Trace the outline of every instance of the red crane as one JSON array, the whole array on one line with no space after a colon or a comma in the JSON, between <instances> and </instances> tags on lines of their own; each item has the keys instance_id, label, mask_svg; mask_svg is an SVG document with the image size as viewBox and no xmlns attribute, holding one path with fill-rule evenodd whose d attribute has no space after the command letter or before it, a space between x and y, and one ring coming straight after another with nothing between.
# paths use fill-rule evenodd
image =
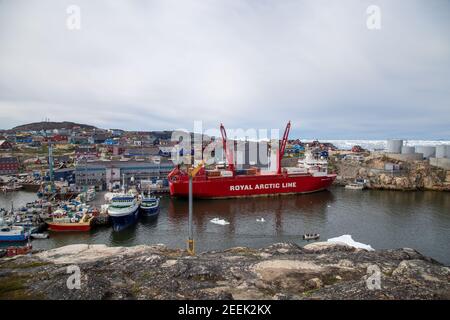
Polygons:
<instances>
[{"instance_id":1,"label":"red crane","mask_svg":"<svg viewBox=\"0 0 450 320\"><path fill-rule=\"evenodd\" d=\"M227 163L227 168L232 171L234 175L234 158L233 153L234 145L230 148L229 146L227 149L227 136L226 131L223 125L224 124L221 124L220 129L222 137L223 143L223 149L226 154Z\"/></svg>"},{"instance_id":2,"label":"red crane","mask_svg":"<svg viewBox=\"0 0 450 320\"><path fill-rule=\"evenodd\" d=\"M278 174L281 174L281 161L283 157L287 143L290 129L291 125L291 122L289 121L286 126L279 150L278 166L277 171Z\"/></svg>"}]
</instances>

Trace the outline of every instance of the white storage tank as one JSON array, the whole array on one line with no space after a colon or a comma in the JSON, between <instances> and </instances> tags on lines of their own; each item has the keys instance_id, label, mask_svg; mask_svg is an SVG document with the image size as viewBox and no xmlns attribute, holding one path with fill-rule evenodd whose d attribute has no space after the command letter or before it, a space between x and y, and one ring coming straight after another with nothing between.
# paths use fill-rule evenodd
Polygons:
<instances>
[{"instance_id":1,"label":"white storage tank","mask_svg":"<svg viewBox=\"0 0 450 320\"><path fill-rule=\"evenodd\" d=\"M403 144L403 140L395 139L390 139L392 140L387 140L387 152L390 153L394 153L398 154L401 153L402 148Z\"/></svg>"},{"instance_id":2,"label":"white storage tank","mask_svg":"<svg viewBox=\"0 0 450 320\"><path fill-rule=\"evenodd\" d=\"M415 153L415 148L412 146L403 146L401 150L401 153L404 154L411 154Z\"/></svg>"},{"instance_id":3,"label":"white storage tank","mask_svg":"<svg viewBox=\"0 0 450 320\"><path fill-rule=\"evenodd\" d=\"M416 146L415 150L417 154L418 153L423 153L424 160L425 159L429 159L430 157L434 157L436 152L436 147L432 146Z\"/></svg>"},{"instance_id":4,"label":"white storage tank","mask_svg":"<svg viewBox=\"0 0 450 320\"><path fill-rule=\"evenodd\" d=\"M437 146L436 147L436 152L435 157L438 158L446 158L448 153L449 146L447 145L439 145Z\"/></svg>"}]
</instances>

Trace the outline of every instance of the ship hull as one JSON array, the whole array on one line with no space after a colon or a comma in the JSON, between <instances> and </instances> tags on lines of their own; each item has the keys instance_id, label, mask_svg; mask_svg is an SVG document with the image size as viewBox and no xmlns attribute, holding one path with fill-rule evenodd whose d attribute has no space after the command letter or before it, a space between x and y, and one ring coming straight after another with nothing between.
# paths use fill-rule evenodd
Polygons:
<instances>
[{"instance_id":1,"label":"ship hull","mask_svg":"<svg viewBox=\"0 0 450 320\"><path fill-rule=\"evenodd\" d=\"M90 223L55 223L47 222L48 226L48 230L56 232L84 232L89 231L91 227Z\"/></svg>"},{"instance_id":2,"label":"ship hull","mask_svg":"<svg viewBox=\"0 0 450 320\"><path fill-rule=\"evenodd\" d=\"M137 204L133 210L126 214L120 215L115 215L109 214L113 227L114 232L115 231L120 231L130 226L135 224L138 220L139 216L139 206L138 208Z\"/></svg>"},{"instance_id":3,"label":"ship hull","mask_svg":"<svg viewBox=\"0 0 450 320\"><path fill-rule=\"evenodd\" d=\"M28 239L28 235L26 234L22 234L20 235L1 235L0 238L0 242L14 242L27 241Z\"/></svg>"},{"instance_id":4,"label":"ship hull","mask_svg":"<svg viewBox=\"0 0 450 320\"><path fill-rule=\"evenodd\" d=\"M309 193L325 190L331 185L336 177L336 175L332 174L322 176L302 175L267 175L245 176L210 178L193 179L193 197L198 198L207 198L211 199L230 198L248 197L269 196ZM188 179L180 179L178 180L169 182L171 196L180 197L188 197Z\"/></svg>"},{"instance_id":5,"label":"ship hull","mask_svg":"<svg viewBox=\"0 0 450 320\"><path fill-rule=\"evenodd\" d=\"M145 217L154 217L158 215L159 213L159 205L158 207L152 208L140 208L141 215Z\"/></svg>"}]
</instances>

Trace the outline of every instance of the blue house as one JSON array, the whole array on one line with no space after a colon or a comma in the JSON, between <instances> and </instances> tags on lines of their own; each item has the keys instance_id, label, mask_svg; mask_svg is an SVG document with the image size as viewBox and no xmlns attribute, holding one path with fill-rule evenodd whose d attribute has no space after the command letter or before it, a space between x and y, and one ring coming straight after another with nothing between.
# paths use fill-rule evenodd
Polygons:
<instances>
[{"instance_id":1,"label":"blue house","mask_svg":"<svg viewBox=\"0 0 450 320\"><path fill-rule=\"evenodd\" d=\"M119 141L114 139L109 138L105 140L104 143L106 145L118 145Z\"/></svg>"}]
</instances>

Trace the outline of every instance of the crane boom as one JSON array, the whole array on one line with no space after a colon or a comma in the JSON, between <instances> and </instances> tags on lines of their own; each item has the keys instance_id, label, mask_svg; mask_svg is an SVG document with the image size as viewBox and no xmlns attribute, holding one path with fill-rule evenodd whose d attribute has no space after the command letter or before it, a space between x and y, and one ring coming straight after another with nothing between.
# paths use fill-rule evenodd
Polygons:
<instances>
[{"instance_id":1,"label":"crane boom","mask_svg":"<svg viewBox=\"0 0 450 320\"><path fill-rule=\"evenodd\" d=\"M289 121L286 126L283 137L281 143L279 151L278 165L277 172L278 170L278 174L281 174L281 161L283 157L287 143L290 129L291 125L291 122Z\"/></svg>"},{"instance_id":2,"label":"crane boom","mask_svg":"<svg viewBox=\"0 0 450 320\"><path fill-rule=\"evenodd\" d=\"M227 147L227 136L226 131L223 125L224 124L221 124L220 129L222 137L223 143L223 149L226 155L228 169L234 172L234 158L232 149L228 148Z\"/></svg>"},{"instance_id":3,"label":"crane boom","mask_svg":"<svg viewBox=\"0 0 450 320\"><path fill-rule=\"evenodd\" d=\"M190 168L188 172L191 177L194 178L203 166L205 162L204 161L203 159L199 164L195 167Z\"/></svg>"}]
</instances>

